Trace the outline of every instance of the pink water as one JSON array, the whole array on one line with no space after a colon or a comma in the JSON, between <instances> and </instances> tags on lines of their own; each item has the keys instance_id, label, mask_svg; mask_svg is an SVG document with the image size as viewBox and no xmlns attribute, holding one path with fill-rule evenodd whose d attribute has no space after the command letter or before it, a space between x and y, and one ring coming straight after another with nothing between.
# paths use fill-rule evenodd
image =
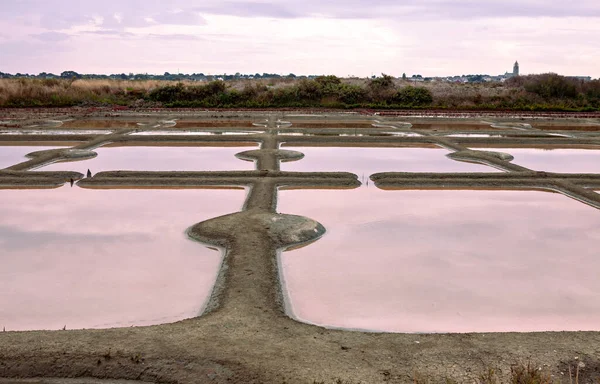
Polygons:
<instances>
[{"instance_id":1,"label":"pink water","mask_svg":"<svg viewBox=\"0 0 600 384\"><path fill-rule=\"evenodd\" d=\"M491 148L488 150L504 152L512 154L514 157L513 163L538 171L556 172L563 173L600 173L600 150L572 149L559 149L519 148Z\"/></svg>"},{"instance_id":2,"label":"pink water","mask_svg":"<svg viewBox=\"0 0 600 384\"><path fill-rule=\"evenodd\" d=\"M27 154L38 151L53 149L58 147L38 146L0 146L0 170L17 164L23 162L27 161L30 159L25 157Z\"/></svg>"},{"instance_id":3,"label":"pink water","mask_svg":"<svg viewBox=\"0 0 600 384\"><path fill-rule=\"evenodd\" d=\"M340 171L352 172L360 177L364 174L366 178L374 173L383 172L497 172L497 169L483 165L454 161L445 156L451 152L444 149L410 148L379 148L299 147L282 147L305 153L304 159L298 161L282 163L281 169L285 171L325 171L329 172Z\"/></svg>"},{"instance_id":4,"label":"pink water","mask_svg":"<svg viewBox=\"0 0 600 384\"><path fill-rule=\"evenodd\" d=\"M353 191L284 191L280 193L278 211L307 216L322 223L329 231L322 239L304 248L283 253L281 259L283 274L293 315L303 321L326 326L396 332L466 332L600 330L600 261L597 248L600 238L600 211L560 195L540 192L489 191L384 191L372 188L361 188Z\"/></svg>"},{"instance_id":5,"label":"pink water","mask_svg":"<svg viewBox=\"0 0 600 384\"><path fill-rule=\"evenodd\" d=\"M85 174L89 168L94 174L101 171L121 170L142 171L212 171L235 170L251 170L255 168L254 163L240 160L234 156L238 153L257 148L255 145L246 147L110 147L96 149L97 157L85 161L56 163L40 168L39 171L77 171Z\"/></svg>"},{"instance_id":6,"label":"pink water","mask_svg":"<svg viewBox=\"0 0 600 384\"><path fill-rule=\"evenodd\" d=\"M92 190L64 187L48 191L22 190L0 191L0 326L10 330L53 329L102 328L165 323L198 316L212 289L221 260L221 253L189 239L185 233L186 229L197 222L239 210L243 203L245 191L217 190Z\"/></svg>"}]
</instances>

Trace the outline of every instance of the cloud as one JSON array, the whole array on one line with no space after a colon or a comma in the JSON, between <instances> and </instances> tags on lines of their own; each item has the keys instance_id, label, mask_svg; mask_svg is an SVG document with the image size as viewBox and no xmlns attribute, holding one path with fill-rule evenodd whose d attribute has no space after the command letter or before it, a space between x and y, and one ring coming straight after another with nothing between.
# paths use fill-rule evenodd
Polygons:
<instances>
[{"instance_id":1,"label":"cloud","mask_svg":"<svg viewBox=\"0 0 600 384\"><path fill-rule=\"evenodd\" d=\"M152 0L130 0L126 1L108 0L100 2L89 2L69 0L22 0L0 9L0 20L12 20L16 17L24 17L38 21L39 26L51 30L61 30L83 25L96 25L100 23L105 28L116 28L139 27L148 25L148 18L160 24L183 25L200 25L205 22L199 13L193 10L194 2L190 0L175 0L166 4L162 1Z\"/></svg>"},{"instance_id":2,"label":"cloud","mask_svg":"<svg viewBox=\"0 0 600 384\"><path fill-rule=\"evenodd\" d=\"M198 12L192 11L188 11L176 10L178 11L167 12L163 12L150 17L154 22L159 24L178 25L205 25L206 21Z\"/></svg>"},{"instance_id":3,"label":"cloud","mask_svg":"<svg viewBox=\"0 0 600 384\"><path fill-rule=\"evenodd\" d=\"M125 32L120 30L110 29L99 29L101 30L84 31L80 33L83 35L96 35L109 37L128 38L136 37L136 34L129 32Z\"/></svg>"},{"instance_id":4,"label":"cloud","mask_svg":"<svg viewBox=\"0 0 600 384\"><path fill-rule=\"evenodd\" d=\"M231 1L224 1L224 2L212 4L208 3L193 8L194 10L205 13L217 15L225 15L243 17L259 17L280 18L284 19L302 17L309 15L303 8L291 7L285 5L265 2Z\"/></svg>"},{"instance_id":5,"label":"cloud","mask_svg":"<svg viewBox=\"0 0 600 384\"><path fill-rule=\"evenodd\" d=\"M162 40L174 40L195 41L206 40L202 37L191 34L178 34L160 33L162 34L154 33L139 33L127 32L111 29L100 29L102 30L84 31L79 34L84 35L94 35L104 37L123 39L138 39L145 40L149 39Z\"/></svg>"},{"instance_id":6,"label":"cloud","mask_svg":"<svg viewBox=\"0 0 600 384\"><path fill-rule=\"evenodd\" d=\"M327 1L308 0L303 2L295 2L269 1L262 2L250 1L228 1L216 3L209 2L193 8L198 11L218 15L227 15L243 17L263 17L287 19L291 18L318 17L360 19L379 18L399 18L404 21L418 20L490 18L513 17L556 17L560 18L576 16L581 17L600 17L600 7L595 1L583 0L565 7L562 2L530 0L526 1L508 0L489 0L483 3L475 0L405 0L400 4L394 0L373 0L369 1L361 0Z\"/></svg>"},{"instance_id":7,"label":"cloud","mask_svg":"<svg viewBox=\"0 0 600 384\"><path fill-rule=\"evenodd\" d=\"M0 245L2 249L11 251L35 249L51 244L69 244L75 246L91 246L98 243L123 242L125 243L133 241L148 240L151 238L146 234L138 234L134 233L119 235L107 235L91 233L73 233L45 231L32 231L22 230L12 227L0 226Z\"/></svg>"},{"instance_id":8,"label":"cloud","mask_svg":"<svg viewBox=\"0 0 600 384\"><path fill-rule=\"evenodd\" d=\"M72 36L70 35L65 33L55 32L46 32L42 33L29 35L32 37L38 40L44 41L47 42L58 42L67 40Z\"/></svg>"},{"instance_id":9,"label":"cloud","mask_svg":"<svg viewBox=\"0 0 600 384\"><path fill-rule=\"evenodd\" d=\"M222 1L206 0L200 5L194 0L173 0L167 3L156 0L107 0L100 2L87 2L71 0L21 0L5 6L0 11L0 19L8 20L22 16L27 17L38 16L41 26L53 30L69 28L75 25L93 24L102 19L106 27L139 27L147 24L148 17L160 24L189 25L197 25L202 23L202 14L226 15L248 18L261 17L283 19L314 17L361 19L379 18L394 19L399 21L422 20L448 20L482 18L525 17L554 17L558 18L575 17L600 17L600 4L595 0L581 0L570 3L567 8L561 0L488 0L484 2L476 0L405 0L400 3L395 0L343 0L325 1L309 0L298 2L279 0L262 1L248 0Z\"/></svg>"},{"instance_id":10,"label":"cloud","mask_svg":"<svg viewBox=\"0 0 600 384\"><path fill-rule=\"evenodd\" d=\"M200 41L205 40L204 38L197 36L186 34L151 34L141 37L144 38L148 38L160 40L179 40Z\"/></svg>"},{"instance_id":11,"label":"cloud","mask_svg":"<svg viewBox=\"0 0 600 384\"><path fill-rule=\"evenodd\" d=\"M167 3L159 0L105 0L101 3L70 0L20 0L0 8L0 29L5 36L0 40L3 56L2 71L61 71L75 61L79 72L144 72L161 73L171 69L160 63L173 56L191 64L180 70L205 73L266 72L309 74L327 73L366 76L373 73L440 75L468 73L504 73L517 58L523 64L523 73L552 71L567 74L587 74L598 77L596 59L600 53L600 43L594 37L600 33L600 4L595 0L580 0L566 6L556 0L488 0L484 2L472 0L344 0L318 1L262 0L173 0ZM58 50L65 53L59 56L48 54ZM555 55L557 47L562 53L559 58ZM79 53L86 49L85 58ZM70 34L69 45L64 43Z\"/></svg>"}]
</instances>

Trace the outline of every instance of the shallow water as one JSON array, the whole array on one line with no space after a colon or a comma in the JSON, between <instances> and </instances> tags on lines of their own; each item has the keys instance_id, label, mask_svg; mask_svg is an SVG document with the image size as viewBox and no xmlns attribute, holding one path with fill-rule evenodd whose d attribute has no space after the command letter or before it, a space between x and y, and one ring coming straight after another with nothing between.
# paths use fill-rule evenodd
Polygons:
<instances>
[{"instance_id":1,"label":"shallow water","mask_svg":"<svg viewBox=\"0 0 600 384\"><path fill-rule=\"evenodd\" d=\"M140 124L145 124L149 125L158 123L156 121L138 120L120 120L114 119L112 120L71 120L63 122L60 128L72 128L95 129L105 129L128 128L139 128Z\"/></svg>"},{"instance_id":2,"label":"shallow water","mask_svg":"<svg viewBox=\"0 0 600 384\"><path fill-rule=\"evenodd\" d=\"M58 147L38 146L0 146L0 170L17 164L26 161L30 159L24 156L28 154L33 152L52 149L56 149Z\"/></svg>"},{"instance_id":3,"label":"shallow water","mask_svg":"<svg viewBox=\"0 0 600 384\"><path fill-rule=\"evenodd\" d=\"M397 332L466 332L600 330L600 286L597 244L600 239L600 212L561 195L541 192L491 191L384 191L373 188L362 188L349 191L280 191L278 212L304 215L321 222L327 229L326 235L318 241L301 249L285 252L281 256L283 275L294 315L304 321L326 326Z\"/></svg>"},{"instance_id":4,"label":"shallow water","mask_svg":"<svg viewBox=\"0 0 600 384\"><path fill-rule=\"evenodd\" d=\"M243 202L245 191L219 190L92 190L64 187L56 190L44 191L26 190L0 192L0 264L0 325L8 330L54 329L101 328L156 324L176 321L198 315L212 289L221 260L221 254L189 239L185 233L186 229L198 222L239 210Z\"/></svg>"},{"instance_id":5,"label":"shallow water","mask_svg":"<svg viewBox=\"0 0 600 384\"><path fill-rule=\"evenodd\" d=\"M54 129L50 130L40 130L22 129L17 130L0 130L0 135L6 134L7 135L99 135L113 133L109 130L56 130Z\"/></svg>"},{"instance_id":6,"label":"shallow water","mask_svg":"<svg viewBox=\"0 0 600 384\"><path fill-rule=\"evenodd\" d=\"M500 135L484 134L464 133L459 133L457 134L453 134L443 135L446 137L477 137L482 138L480 137L487 138L493 137L496 138L505 137L505 135Z\"/></svg>"},{"instance_id":7,"label":"shallow water","mask_svg":"<svg viewBox=\"0 0 600 384\"><path fill-rule=\"evenodd\" d=\"M549 149L527 148L490 148L489 150L509 153L514 156L513 163L538 171L570 173L600 173L600 150L572 149Z\"/></svg>"},{"instance_id":8,"label":"shallow water","mask_svg":"<svg viewBox=\"0 0 600 384\"><path fill-rule=\"evenodd\" d=\"M450 152L444 149L404 148L360 148L350 147L346 148L332 147L302 147L284 146L283 149L292 149L304 153L305 157L299 161L283 163L281 169L285 171L300 171L304 172L317 171L333 172L338 171L346 171L354 173L361 177L364 173L365 177L378 172L499 172L495 168L476 164L454 161L445 156Z\"/></svg>"},{"instance_id":9,"label":"shallow water","mask_svg":"<svg viewBox=\"0 0 600 384\"><path fill-rule=\"evenodd\" d=\"M203 136L226 135L247 135L261 133L260 131L231 131L227 132L217 131L219 132L211 131L145 131L141 132L130 133L134 136L162 135L166 135L183 136L181 135L190 136Z\"/></svg>"},{"instance_id":10,"label":"shallow water","mask_svg":"<svg viewBox=\"0 0 600 384\"><path fill-rule=\"evenodd\" d=\"M41 171L76 171L84 173L89 169L94 173L113 170L152 171L212 171L235 170L254 170L254 163L236 159L235 154L258 147L251 146L249 147L114 147L100 148L95 150L99 155L95 158L83 161L56 163L40 168Z\"/></svg>"}]
</instances>

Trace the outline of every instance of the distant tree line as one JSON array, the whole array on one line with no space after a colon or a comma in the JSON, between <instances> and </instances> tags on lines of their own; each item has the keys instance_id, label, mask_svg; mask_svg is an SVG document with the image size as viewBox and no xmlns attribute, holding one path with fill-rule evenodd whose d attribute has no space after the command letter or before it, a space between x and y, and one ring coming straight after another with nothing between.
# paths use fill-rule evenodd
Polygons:
<instances>
[{"instance_id":1,"label":"distant tree line","mask_svg":"<svg viewBox=\"0 0 600 384\"><path fill-rule=\"evenodd\" d=\"M73 71L64 71L58 74L43 72L37 74L19 73L13 74L0 72L0 78L25 78L48 79L101 79L124 80L154 80L177 81L209 81L222 80L226 81L237 80L266 79L315 79L321 75L296 75L292 73L285 75L270 73L240 74L242 73L228 74L219 74L207 75L203 73L197 73L187 74L166 72L162 75L156 74L127 73L113 74L108 75L104 74L83 74ZM459 79L464 79L470 83L481 83L485 82L489 75L461 75L442 78L447 81L455 81ZM443 79L432 77L424 77L419 74L408 76L404 73L401 78L406 81L425 82ZM381 76L372 75L370 79L375 79Z\"/></svg>"},{"instance_id":2,"label":"distant tree line","mask_svg":"<svg viewBox=\"0 0 600 384\"><path fill-rule=\"evenodd\" d=\"M61 77L23 78L0 80L0 107L57 107L82 105L115 105L180 107L231 108L299 108L303 107L396 109L407 108L550 111L600 111L600 80L589 81L552 74L521 76L510 78L504 83L493 83L473 84L432 82L419 84L407 76L406 80L399 80L385 74L369 79L343 79L333 76L300 77L272 79L264 76L256 80L243 79L230 81L226 78L202 82L184 81L131 81L119 78L111 82L88 80L73 71L62 72Z\"/></svg>"},{"instance_id":3,"label":"distant tree line","mask_svg":"<svg viewBox=\"0 0 600 384\"><path fill-rule=\"evenodd\" d=\"M297 76L292 73L285 75L270 73L240 74L242 73L230 74L226 74L206 75L203 73L184 74L180 73L174 74L167 72L161 75L151 74L130 73L112 74L108 75L104 74L83 74L73 71L64 71L58 75L53 73L42 72L38 74L19 73L13 74L0 72L0 78L23 78L46 79L101 79L124 80L142 80L189 81L206 81L223 80L227 81L241 79L275 79L288 78L292 79L301 78L314 78L318 75L302 76Z\"/></svg>"},{"instance_id":4,"label":"distant tree line","mask_svg":"<svg viewBox=\"0 0 600 384\"><path fill-rule=\"evenodd\" d=\"M354 108L359 107L387 108L394 107L425 107L433 101L432 93L427 89L413 86L397 87L392 77L387 75L369 80L365 86L351 84L344 82L338 77L330 75L317 77L313 79L302 79L287 86L279 87L273 87L260 83L249 82L240 90L229 88L224 81L214 81L204 85L184 85L183 83L157 88L148 93L147 98L171 107L300 107Z\"/></svg>"},{"instance_id":5,"label":"distant tree line","mask_svg":"<svg viewBox=\"0 0 600 384\"><path fill-rule=\"evenodd\" d=\"M507 80L507 85L511 87L522 87L528 92L535 94L546 99L586 99L592 102L600 102L600 80L585 81L577 78L561 76L553 73L546 74L522 76L513 77Z\"/></svg>"}]
</instances>

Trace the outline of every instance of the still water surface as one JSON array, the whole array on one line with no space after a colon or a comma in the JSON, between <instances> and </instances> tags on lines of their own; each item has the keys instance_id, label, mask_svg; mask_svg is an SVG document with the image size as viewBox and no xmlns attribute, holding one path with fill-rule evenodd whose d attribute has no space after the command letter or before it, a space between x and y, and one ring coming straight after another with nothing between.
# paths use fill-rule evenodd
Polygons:
<instances>
[{"instance_id":1,"label":"still water surface","mask_svg":"<svg viewBox=\"0 0 600 384\"><path fill-rule=\"evenodd\" d=\"M96 149L98 156L86 161L54 163L39 169L41 171L77 171L85 174L89 168L94 174L101 171L120 170L143 171L212 171L235 170L254 170L254 163L240 160L235 157L237 153L256 148L252 146L248 147L112 147Z\"/></svg>"},{"instance_id":2,"label":"still water surface","mask_svg":"<svg viewBox=\"0 0 600 384\"><path fill-rule=\"evenodd\" d=\"M514 157L513 163L520 165L533 170L540 171L567 173L600 173L600 150L574 149L550 149L528 148L491 148L488 150L503 152L512 154Z\"/></svg>"},{"instance_id":3,"label":"still water surface","mask_svg":"<svg viewBox=\"0 0 600 384\"><path fill-rule=\"evenodd\" d=\"M365 177L378 172L499 172L497 169L483 165L454 161L445 156L451 152L444 149L404 148L361 148L347 147L343 148L335 147L290 147L283 148L299 151L305 154L304 158L298 161L283 163L281 169L285 171L300 171L304 172L317 171L331 172L340 171L346 171L354 173L361 177L364 173Z\"/></svg>"},{"instance_id":4,"label":"still water surface","mask_svg":"<svg viewBox=\"0 0 600 384\"><path fill-rule=\"evenodd\" d=\"M540 192L486 191L384 191L369 187L348 191L280 191L278 211L307 216L320 222L328 229L322 239L303 248L281 254L282 271L293 315L304 321L326 326L397 332L462 332L600 330L600 286L597 244L600 240L600 211L560 195Z\"/></svg>"},{"instance_id":5,"label":"still water surface","mask_svg":"<svg viewBox=\"0 0 600 384\"><path fill-rule=\"evenodd\" d=\"M33 152L52 149L56 149L58 147L36 146L0 146L0 170L29 160L29 158L25 157L28 154Z\"/></svg>"},{"instance_id":6,"label":"still water surface","mask_svg":"<svg viewBox=\"0 0 600 384\"><path fill-rule=\"evenodd\" d=\"M165 323L197 316L211 292L221 260L221 254L189 239L184 231L194 223L240 210L245 194L243 190L93 190L64 187L56 190L22 190L0 191L0 321L0 325L10 330L55 329L102 328Z\"/></svg>"}]
</instances>

